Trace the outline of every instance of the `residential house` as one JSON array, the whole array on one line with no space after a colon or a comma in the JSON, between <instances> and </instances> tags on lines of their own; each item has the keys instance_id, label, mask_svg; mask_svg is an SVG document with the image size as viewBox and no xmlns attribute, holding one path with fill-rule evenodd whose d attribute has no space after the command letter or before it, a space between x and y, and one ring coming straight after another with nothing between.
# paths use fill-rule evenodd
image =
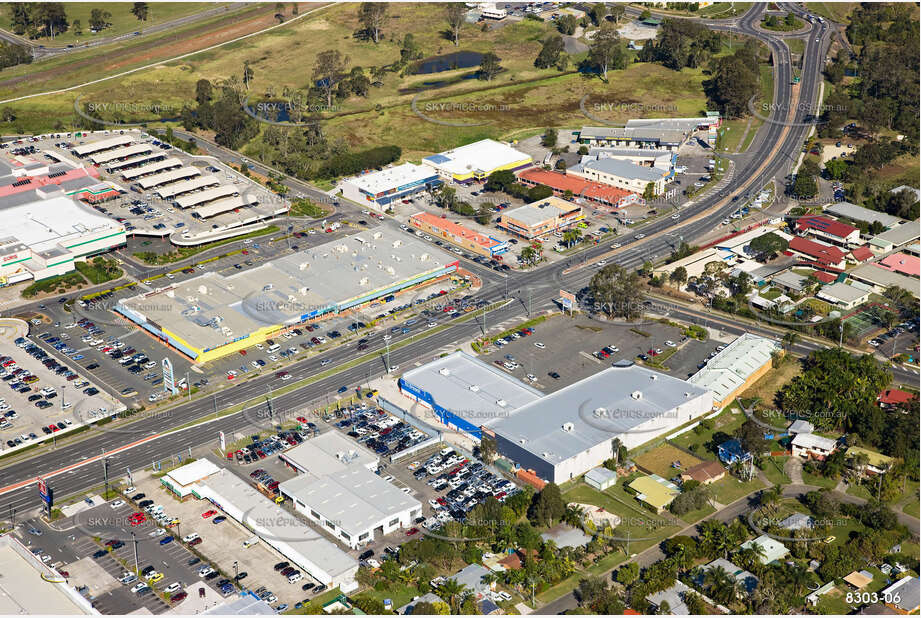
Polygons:
<instances>
[{"instance_id":1,"label":"residential house","mask_svg":"<svg viewBox=\"0 0 921 618\"><path fill-rule=\"evenodd\" d=\"M726 469L718 462L710 460L702 462L689 468L681 473L681 477L682 481L694 480L706 485L720 480L726 476Z\"/></svg>"},{"instance_id":2,"label":"residential house","mask_svg":"<svg viewBox=\"0 0 921 618\"><path fill-rule=\"evenodd\" d=\"M746 462L752 459L752 455L748 451L744 450L739 440L733 438L719 445L717 450L719 459L726 464L732 464L740 462Z\"/></svg>"},{"instance_id":3,"label":"residential house","mask_svg":"<svg viewBox=\"0 0 921 618\"><path fill-rule=\"evenodd\" d=\"M784 529L793 531L798 530L812 529L814 526L814 520L806 514L800 513L794 513L789 516L780 522L779 526Z\"/></svg>"},{"instance_id":4,"label":"residential house","mask_svg":"<svg viewBox=\"0 0 921 618\"><path fill-rule=\"evenodd\" d=\"M721 568L738 582L740 586L739 595L749 595L753 593L759 583L759 579L754 575L731 562L723 558L719 558L701 567L700 573L695 582L698 586L703 585L706 572L715 568Z\"/></svg>"},{"instance_id":5,"label":"residential house","mask_svg":"<svg viewBox=\"0 0 921 618\"><path fill-rule=\"evenodd\" d=\"M816 297L829 302L844 309L852 309L867 302L869 298L870 291L840 282L825 286L816 293Z\"/></svg>"},{"instance_id":6,"label":"residential house","mask_svg":"<svg viewBox=\"0 0 921 618\"><path fill-rule=\"evenodd\" d=\"M872 582L874 577L872 573L866 570L859 571L854 571L842 578L844 582L845 582L856 590L860 590L862 589Z\"/></svg>"},{"instance_id":7,"label":"residential house","mask_svg":"<svg viewBox=\"0 0 921 618\"><path fill-rule=\"evenodd\" d=\"M760 562L765 565L781 560L789 554L789 550L779 541L767 535L762 535L757 538L741 544L741 549L747 549L751 547L757 546L761 548L762 554L759 558Z\"/></svg>"},{"instance_id":8,"label":"residential house","mask_svg":"<svg viewBox=\"0 0 921 618\"><path fill-rule=\"evenodd\" d=\"M809 433L803 433L795 436L791 443L792 451L792 455L805 459L814 459L822 461L836 449L838 441Z\"/></svg>"},{"instance_id":9,"label":"residential house","mask_svg":"<svg viewBox=\"0 0 921 618\"><path fill-rule=\"evenodd\" d=\"M897 388L892 388L882 391L878 397L878 402L881 408L887 408L896 407L908 404L913 399L917 397L917 394L910 393Z\"/></svg>"},{"instance_id":10,"label":"residential house","mask_svg":"<svg viewBox=\"0 0 921 618\"><path fill-rule=\"evenodd\" d=\"M491 600L487 598L484 598L477 602L477 608L480 615L501 615L505 613L500 607Z\"/></svg>"},{"instance_id":11,"label":"residential house","mask_svg":"<svg viewBox=\"0 0 921 618\"><path fill-rule=\"evenodd\" d=\"M813 433L815 428L813 424L807 421L799 419L792 422L787 429L788 433L794 436L801 433Z\"/></svg>"},{"instance_id":12,"label":"residential house","mask_svg":"<svg viewBox=\"0 0 921 618\"><path fill-rule=\"evenodd\" d=\"M628 488L635 492L635 497L642 503L657 513L662 513L680 492L677 486L656 474L652 474L647 476L643 476L636 479L629 484Z\"/></svg>"},{"instance_id":13,"label":"residential house","mask_svg":"<svg viewBox=\"0 0 921 618\"><path fill-rule=\"evenodd\" d=\"M685 597L692 589L677 579L672 586L662 591L645 596L646 600L652 605L655 613L663 613L663 605L667 604L668 613L672 615L690 615L690 611L685 603Z\"/></svg>"},{"instance_id":14,"label":"residential house","mask_svg":"<svg viewBox=\"0 0 921 618\"><path fill-rule=\"evenodd\" d=\"M866 463L863 469L863 473L868 473L876 475L885 473L896 461L896 459L868 449L852 446L846 450L846 459L854 465L856 465L856 459L861 456L865 457Z\"/></svg>"},{"instance_id":15,"label":"residential house","mask_svg":"<svg viewBox=\"0 0 921 618\"><path fill-rule=\"evenodd\" d=\"M397 615L411 615L415 606L420 603L424 602L433 604L436 603L445 603L440 597L433 593L430 592L423 595L415 597L412 601L401 607L396 610Z\"/></svg>"},{"instance_id":16,"label":"residential house","mask_svg":"<svg viewBox=\"0 0 921 618\"><path fill-rule=\"evenodd\" d=\"M474 594L477 600L483 598L487 592L495 589L495 582L489 583L484 582L483 577L492 573L483 566L479 564L473 564L466 567L451 577L458 583L464 585L467 592Z\"/></svg>"},{"instance_id":17,"label":"residential house","mask_svg":"<svg viewBox=\"0 0 921 618\"><path fill-rule=\"evenodd\" d=\"M900 579L890 586L884 589L879 595L888 607L903 615L910 614L919 612L919 597L921 597L921 587L918 577L911 576Z\"/></svg>"}]
</instances>

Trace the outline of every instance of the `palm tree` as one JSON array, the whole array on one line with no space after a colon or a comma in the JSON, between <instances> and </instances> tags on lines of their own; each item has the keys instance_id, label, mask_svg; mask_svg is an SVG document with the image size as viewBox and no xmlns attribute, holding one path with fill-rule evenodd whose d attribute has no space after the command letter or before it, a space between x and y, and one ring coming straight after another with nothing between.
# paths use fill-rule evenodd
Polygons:
<instances>
[{"instance_id":1,"label":"palm tree","mask_svg":"<svg viewBox=\"0 0 921 618\"><path fill-rule=\"evenodd\" d=\"M792 589L796 598L803 598L803 606L805 609L805 599L804 594L806 587L812 578L806 569L799 565L795 565L784 571L787 583Z\"/></svg>"},{"instance_id":2,"label":"palm tree","mask_svg":"<svg viewBox=\"0 0 921 618\"><path fill-rule=\"evenodd\" d=\"M704 580L705 584L708 588L710 596L719 602L725 604L732 602L737 596L739 589L736 579L721 567L716 566L707 570Z\"/></svg>"},{"instance_id":3,"label":"palm tree","mask_svg":"<svg viewBox=\"0 0 921 618\"><path fill-rule=\"evenodd\" d=\"M569 247L580 241L582 236L582 231L578 228L573 228L567 230L563 232L563 242Z\"/></svg>"},{"instance_id":4,"label":"palm tree","mask_svg":"<svg viewBox=\"0 0 921 618\"><path fill-rule=\"evenodd\" d=\"M457 613L458 607L466 589L466 585L459 583L456 579L452 578L446 580L438 589L439 596L445 599L451 608L453 613Z\"/></svg>"},{"instance_id":5,"label":"palm tree","mask_svg":"<svg viewBox=\"0 0 921 618\"><path fill-rule=\"evenodd\" d=\"M783 350L786 352L790 351L796 344L800 338L799 332L792 331L788 331L783 337L781 342Z\"/></svg>"},{"instance_id":6,"label":"palm tree","mask_svg":"<svg viewBox=\"0 0 921 618\"><path fill-rule=\"evenodd\" d=\"M573 527L580 527L583 525L585 517L585 512L583 508L572 504L566 506L566 509L561 520L565 523Z\"/></svg>"}]
</instances>

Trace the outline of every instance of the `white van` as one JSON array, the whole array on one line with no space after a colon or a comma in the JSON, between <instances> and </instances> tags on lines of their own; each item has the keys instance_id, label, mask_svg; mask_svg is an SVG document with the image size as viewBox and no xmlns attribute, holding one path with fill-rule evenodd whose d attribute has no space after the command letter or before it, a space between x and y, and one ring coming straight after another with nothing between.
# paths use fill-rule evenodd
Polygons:
<instances>
[{"instance_id":1,"label":"white van","mask_svg":"<svg viewBox=\"0 0 921 618\"><path fill-rule=\"evenodd\" d=\"M267 350L270 354L275 352L279 350L281 345L277 344L273 344Z\"/></svg>"},{"instance_id":2,"label":"white van","mask_svg":"<svg viewBox=\"0 0 921 618\"><path fill-rule=\"evenodd\" d=\"M259 536L254 536L247 539L242 543L244 549L248 548L259 543Z\"/></svg>"}]
</instances>

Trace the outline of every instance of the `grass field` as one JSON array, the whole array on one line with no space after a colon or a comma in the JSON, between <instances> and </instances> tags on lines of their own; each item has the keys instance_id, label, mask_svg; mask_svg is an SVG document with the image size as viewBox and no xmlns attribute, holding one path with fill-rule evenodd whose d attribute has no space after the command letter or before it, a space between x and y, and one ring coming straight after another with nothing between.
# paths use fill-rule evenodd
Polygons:
<instances>
[{"instance_id":1,"label":"grass field","mask_svg":"<svg viewBox=\"0 0 921 618\"><path fill-rule=\"evenodd\" d=\"M657 447L638 455L631 456L639 468L649 473L656 474L667 479L671 478L682 469L687 469L704 461L669 444L663 444ZM680 470L672 466L672 462L680 462Z\"/></svg>"},{"instance_id":2,"label":"grass field","mask_svg":"<svg viewBox=\"0 0 921 618\"><path fill-rule=\"evenodd\" d=\"M775 399L777 392L801 371L800 363L794 359L788 359L777 368L770 370L750 387L740 395L740 399L745 400L760 399L759 407L770 409L776 408ZM771 417L763 419L774 424L779 427L786 427L782 420Z\"/></svg>"},{"instance_id":3,"label":"grass field","mask_svg":"<svg viewBox=\"0 0 921 618\"><path fill-rule=\"evenodd\" d=\"M805 40L798 38L789 38L784 40L790 50L791 54L798 55L803 55L805 48Z\"/></svg>"},{"instance_id":4,"label":"grass field","mask_svg":"<svg viewBox=\"0 0 921 618\"><path fill-rule=\"evenodd\" d=\"M714 499L723 505L727 505L754 491L762 489L765 487L764 483L756 477L752 481L744 482L734 477L727 474L727 476L719 481L713 483L709 486Z\"/></svg>"},{"instance_id":5,"label":"grass field","mask_svg":"<svg viewBox=\"0 0 921 618\"><path fill-rule=\"evenodd\" d=\"M713 429L707 430L701 428L699 433L693 430L688 431L672 440L677 445L687 449L704 459L717 460L716 454L707 450L706 446L712 439L714 433L721 432L731 435L743 424L746 419L745 415L740 411L735 415L727 410L713 419ZM738 405L731 406L738 411Z\"/></svg>"},{"instance_id":6,"label":"grass field","mask_svg":"<svg viewBox=\"0 0 921 618\"><path fill-rule=\"evenodd\" d=\"M859 4L855 2L813 2L805 4L807 9L821 16L846 25L849 21L850 15Z\"/></svg>"},{"instance_id":7,"label":"grass field","mask_svg":"<svg viewBox=\"0 0 921 618\"><path fill-rule=\"evenodd\" d=\"M53 40L49 37L41 37L34 40L35 45L62 46L69 44L85 44L101 38L131 33L168 21L174 20L206 10L219 7L227 3L173 2L156 2L148 4L149 10L147 21L140 21L130 11L133 3L125 2L76 2L64 4L68 22L72 24L79 19L83 34L78 36L72 27L62 34L56 35ZM90 32L90 16L93 9L108 11L111 15L108 20L111 26L96 34ZM0 8L0 28L11 30L10 25L11 8L9 4L2 4Z\"/></svg>"},{"instance_id":8,"label":"grass field","mask_svg":"<svg viewBox=\"0 0 921 618\"><path fill-rule=\"evenodd\" d=\"M708 107L700 84L706 77L702 69L688 69L678 72L654 64L630 64L626 70L610 73L608 82L571 72L535 69L533 61L553 24L526 20L484 32L474 25L464 25L457 48L442 35L446 25L441 5L421 4L389 4L389 15L381 42L376 44L352 36L359 27L354 4L335 5L264 34L122 77L69 92L7 104L18 118L2 130L47 130L50 117L66 125L73 117L74 99L79 95L82 102L153 104L176 111L192 101L196 80L204 78L217 82L240 76L246 61L254 73L250 93L261 98L268 92L302 89L311 82L312 61L321 50L335 48L351 58L350 66L388 66L399 59L403 37L411 32L424 58L456 50L495 51L505 70L490 82L461 78L475 69L441 72L437 76L387 72L380 87L372 87L368 98L353 96L327 115L326 135L340 138L355 148L392 142L402 146L406 160L486 137L524 136L539 132L548 125L574 129L589 121L579 110L579 99L589 94L588 104L608 103L620 111L606 115L605 120L627 120L633 103L664 111L657 115L694 117ZM133 43L124 45L118 58L100 57L98 51L85 50L63 59L42 61L43 70L27 83L19 79L29 71L19 66L5 71L0 84L0 98L66 86L158 60L153 51ZM446 127L419 117L410 106L416 95L419 110L436 103L464 103L465 109L426 114L438 121L475 123L479 126ZM447 84L419 95L419 88L434 80ZM125 117L126 121L151 119L146 117ZM175 52L187 51L177 44ZM583 57L574 55L573 65Z\"/></svg>"},{"instance_id":9,"label":"grass field","mask_svg":"<svg viewBox=\"0 0 921 618\"><path fill-rule=\"evenodd\" d=\"M784 471L784 465L788 458L787 456L766 457L763 461L763 466L762 471L767 479L774 485L782 485L789 484L790 480Z\"/></svg>"}]
</instances>

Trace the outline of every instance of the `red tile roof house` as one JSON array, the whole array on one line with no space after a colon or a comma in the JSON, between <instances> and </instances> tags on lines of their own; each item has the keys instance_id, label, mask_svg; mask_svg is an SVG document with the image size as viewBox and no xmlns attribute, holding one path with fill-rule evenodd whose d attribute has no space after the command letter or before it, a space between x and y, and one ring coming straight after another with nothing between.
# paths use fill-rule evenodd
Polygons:
<instances>
[{"instance_id":1,"label":"red tile roof house","mask_svg":"<svg viewBox=\"0 0 921 618\"><path fill-rule=\"evenodd\" d=\"M797 231L839 245L848 246L860 243L860 232L858 228L823 216L806 216L798 219L796 226Z\"/></svg>"},{"instance_id":2,"label":"red tile roof house","mask_svg":"<svg viewBox=\"0 0 921 618\"><path fill-rule=\"evenodd\" d=\"M820 243L803 237L793 237L789 243L788 248L789 253L800 256L819 265L839 269L845 268L845 261L846 253L841 249L837 247Z\"/></svg>"},{"instance_id":3,"label":"red tile roof house","mask_svg":"<svg viewBox=\"0 0 921 618\"><path fill-rule=\"evenodd\" d=\"M913 399L917 397L917 395L895 388L883 390L878 397L878 402L881 408L886 408L893 407L908 403Z\"/></svg>"},{"instance_id":4,"label":"red tile roof house","mask_svg":"<svg viewBox=\"0 0 921 618\"><path fill-rule=\"evenodd\" d=\"M816 270L811 273L816 279L825 284L836 282L837 276L832 273Z\"/></svg>"},{"instance_id":5,"label":"red tile roof house","mask_svg":"<svg viewBox=\"0 0 921 618\"><path fill-rule=\"evenodd\" d=\"M850 256L852 259L859 263L864 262L874 257L872 250L868 246L864 245L852 250Z\"/></svg>"}]
</instances>

